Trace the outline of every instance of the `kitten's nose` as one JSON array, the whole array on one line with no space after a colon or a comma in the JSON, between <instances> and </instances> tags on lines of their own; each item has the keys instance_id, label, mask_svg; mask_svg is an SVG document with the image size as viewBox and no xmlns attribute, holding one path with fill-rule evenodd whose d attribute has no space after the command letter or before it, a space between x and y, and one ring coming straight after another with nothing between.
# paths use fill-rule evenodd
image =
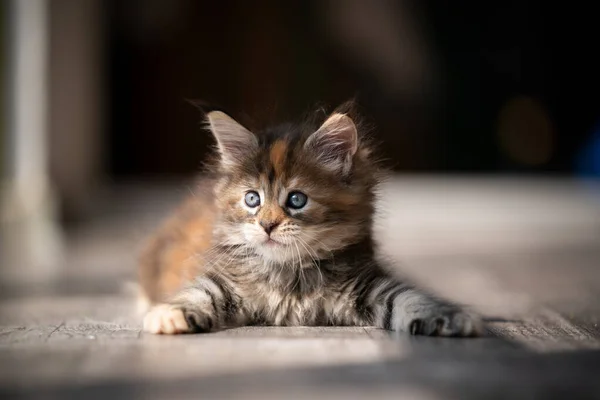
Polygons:
<instances>
[{"instance_id":1,"label":"kitten's nose","mask_svg":"<svg viewBox=\"0 0 600 400\"><path fill-rule=\"evenodd\" d=\"M272 232L272 230L276 228L279 224L280 223L276 221L262 220L264 221L260 221L260 224L268 235Z\"/></svg>"}]
</instances>

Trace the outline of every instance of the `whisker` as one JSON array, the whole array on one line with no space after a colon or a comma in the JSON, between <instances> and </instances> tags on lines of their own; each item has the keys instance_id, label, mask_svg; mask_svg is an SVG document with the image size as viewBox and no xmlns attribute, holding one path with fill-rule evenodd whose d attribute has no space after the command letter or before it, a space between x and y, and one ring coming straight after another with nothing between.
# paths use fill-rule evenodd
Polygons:
<instances>
[{"instance_id":1,"label":"whisker","mask_svg":"<svg viewBox=\"0 0 600 400\"><path fill-rule=\"evenodd\" d=\"M321 285L324 281L324 278L321 270L320 259L316 259L317 255L313 256L311 252L315 252L314 251L310 246L309 244L299 237L298 236L298 240L301 245L306 249L313 261L313 263L319 273L320 277Z\"/></svg>"}]
</instances>

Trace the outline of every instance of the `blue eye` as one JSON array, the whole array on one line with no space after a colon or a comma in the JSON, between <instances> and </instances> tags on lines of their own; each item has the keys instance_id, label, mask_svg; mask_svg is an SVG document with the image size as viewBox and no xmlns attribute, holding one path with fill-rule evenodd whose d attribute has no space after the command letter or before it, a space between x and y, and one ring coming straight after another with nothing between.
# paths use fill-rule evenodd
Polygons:
<instances>
[{"instance_id":1,"label":"blue eye","mask_svg":"<svg viewBox=\"0 0 600 400\"><path fill-rule=\"evenodd\" d=\"M260 205L260 197L258 193L254 191L250 191L246 193L245 198L245 202L248 207L254 208Z\"/></svg>"},{"instance_id":2,"label":"blue eye","mask_svg":"<svg viewBox=\"0 0 600 400\"><path fill-rule=\"evenodd\" d=\"M306 205L308 197L303 193L301 192L291 192L288 196L287 202L286 203L287 207L294 209L299 209L303 208Z\"/></svg>"}]
</instances>

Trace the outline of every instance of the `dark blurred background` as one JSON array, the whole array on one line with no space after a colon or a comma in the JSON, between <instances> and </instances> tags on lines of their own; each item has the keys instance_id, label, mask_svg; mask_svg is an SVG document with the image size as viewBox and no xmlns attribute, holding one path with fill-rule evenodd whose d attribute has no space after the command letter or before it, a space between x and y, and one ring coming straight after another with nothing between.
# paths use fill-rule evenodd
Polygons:
<instances>
[{"instance_id":1,"label":"dark blurred background","mask_svg":"<svg viewBox=\"0 0 600 400\"><path fill-rule=\"evenodd\" d=\"M514 173L595 174L593 147L600 121L599 78L600 60L594 55L598 37L591 2L574 7L539 1L474 2L359 0L267 1L127 0L84 1L54 0L49 2L50 58L50 136L58 154L78 145L95 162L94 173L116 180L158 176L189 175L197 170L212 139L198 126L202 115L185 100L198 99L223 106L239 119L249 118L261 124L296 118L317 105L333 107L355 95L368 118L375 124L387 158L396 170L408 172ZM58 186L77 165L61 168L63 156L50 156ZM82 119L77 133L52 133L71 125L73 118ZM87 101L86 118L72 114ZM69 189L65 188L65 201L69 204ZM95 133L81 133L88 127Z\"/></svg>"},{"instance_id":2,"label":"dark blurred background","mask_svg":"<svg viewBox=\"0 0 600 400\"><path fill-rule=\"evenodd\" d=\"M595 52L598 36L591 4L581 3L578 7L538 1L469 2L427 1L321 1L207 2L191 0L117 1L103 2L105 58L106 115L110 124L103 141L108 151L102 165L113 178L142 174L189 173L195 170L210 138L198 130L198 112L183 100L197 98L218 103L237 114L243 113L259 119L296 117L320 102L333 106L355 95L379 129L379 135L394 166L401 171L576 173L600 119L598 94L600 62Z\"/></svg>"},{"instance_id":3,"label":"dark blurred background","mask_svg":"<svg viewBox=\"0 0 600 400\"><path fill-rule=\"evenodd\" d=\"M11 0L2 3L2 126L0 144L5 220L14 222L54 204L62 221L83 221L97 209L98 189L135 181L158 182L190 177L198 170L213 138L199 128L202 116L187 100L197 99L226 108L235 118L261 125L298 117L319 106L333 107L355 96L367 118L378 127L376 133L389 164L399 173L487 174L586 177L600 175L600 61L596 54L598 34L592 3L553 3L529 0L495 2L461 1L321 0L288 1L108 0Z\"/></svg>"}]
</instances>

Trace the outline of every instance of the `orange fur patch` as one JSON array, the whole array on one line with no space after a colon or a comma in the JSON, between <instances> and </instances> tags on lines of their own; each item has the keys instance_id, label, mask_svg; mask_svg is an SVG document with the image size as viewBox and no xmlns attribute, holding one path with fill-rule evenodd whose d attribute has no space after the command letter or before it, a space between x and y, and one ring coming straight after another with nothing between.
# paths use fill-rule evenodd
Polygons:
<instances>
[{"instance_id":1,"label":"orange fur patch","mask_svg":"<svg viewBox=\"0 0 600 400\"><path fill-rule=\"evenodd\" d=\"M280 139L275 142L272 146L270 152L270 160L277 175L280 175L284 167L285 157L288 145L286 141Z\"/></svg>"},{"instance_id":2,"label":"orange fur patch","mask_svg":"<svg viewBox=\"0 0 600 400\"><path fill-rule=\"evenodd\" d=\"M177 213L164 223L149 243L142 255L139 267L140 281L147 297L154 303L162 301L176 293L182 286L200 273L203 267L202 259L197 257L209 249L212 243L212 231L214 220L214 207L193 197L181 206Z\"/></svg>"},{"instance_id":3,"label":"orange fur patch","mask_svg":"<svg viewBox=\"0 0 600 400\"><path fill-rule=\"evenodd\" d=\"M263 207L260 213L260 220L267 221L275 223L280 223L285 219L285 214L283 210L277 205L267 205Z\"/></svg>"}]
</instances>

